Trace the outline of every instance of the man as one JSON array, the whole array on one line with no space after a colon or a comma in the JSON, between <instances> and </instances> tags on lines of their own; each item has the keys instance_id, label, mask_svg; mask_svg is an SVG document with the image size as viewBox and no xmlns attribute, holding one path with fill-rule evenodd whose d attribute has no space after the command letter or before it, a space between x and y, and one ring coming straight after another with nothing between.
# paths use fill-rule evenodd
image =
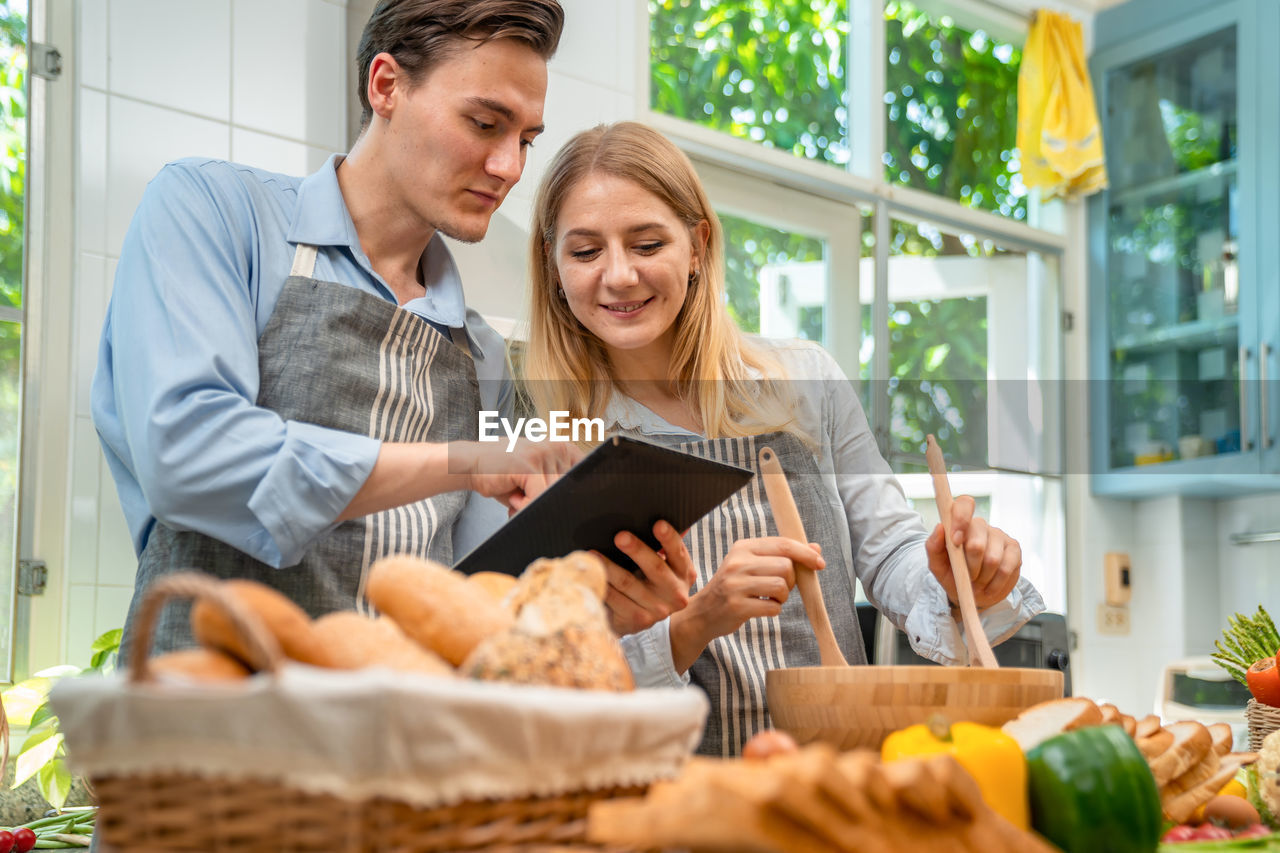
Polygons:
<instances>
[{"instance_id":1,"label":"man","mask_svg":"<svg viewBox=\"0 0 1280 853\"><path fill-rule=\"evenodd\" d=\"M500 445L475 443L479 409L502 409L509 393L502 339L466 306L455 266L440 234L471 242L483 238L491 216L521 175L528 145L541 131L548 62L558 43L564 15L556 0L383 0L367 23L358 52L362 131L353 149L303 180L220 161L189 159L167 165L149 185L124 241L92 392L93 416L140 558L128 628L147 584L168 572L188 568L263 581L283 591L313 615L355 605L368 564L387 553L410 552L452 563L451 533L471 489L518 509L578 458L569 444L524 445L510 455ZM185 611L172 609L155 634L156 651L189 643Z\"/></svg>"}]
</instances>

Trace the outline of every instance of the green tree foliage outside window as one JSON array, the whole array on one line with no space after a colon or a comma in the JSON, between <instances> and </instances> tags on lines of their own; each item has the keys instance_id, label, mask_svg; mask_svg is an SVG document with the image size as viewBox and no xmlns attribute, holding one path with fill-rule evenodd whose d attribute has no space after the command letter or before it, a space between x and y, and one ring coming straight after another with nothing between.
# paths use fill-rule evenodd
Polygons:
<instances>
[{"instance_id":1,"label":"green tree foliage outside window","mask_svg":"<svg viewBox=\"0 0 1280 853\"><path fill-rule=\"evenodd\" d=\"M850 157L850 135L862 131L849 125L847 51L849 24L848 0L650 0L651 109L815 161L847 167ZM887 0L884 7L887 129L883 156L886 181L930 191L972 207L1024 220L1027 206L1016 149L1016 90L1022 51L981 31L961 28L948 18L935 19L905 0Z\"/></svg>"},{"instance_id":2,"label":"green tree foliage outside window","mask_svg":"<svg viewBox=\"0 0 1280 853\"><path fill-rule=\"evenodd\" d=\"M814 161L847 169L851 150L847 86L848 0L650 0L651 109ZM923 12L905 0L887 0L884 7L886 62L884 177L887 182L933 192L964 205L1023 220L1026 214L1025 191L1017 174L1016 87L1021 50ZM889 311L890 385L870 390L889 399L893 451L922 454L926 432L937 434L949 458L981 465L986 459L987 305L982 297L891 304ZM744 330L760 330L759 271L766 263L823 259L821 240L771 228L744 218L721 215L726 237L729 310ZM892 220L889 255L990 257L1000 252L988 242L944 234L928 225ZM873 256L875 241L864 218L861 257ZM816 314L810 321L814 337L820 336L822 317ZM864 311L862 335L870 337L870 309Z\"/></svg>"},{"instance_id":3,"label":"green tree foliage outside window","mask_svg":"<svg viewBox=\"0 0 1280 853\"><path fill-rule=\"evenodd\" d=\"M0 0L0 306L21 308L23 300L23 267L26 137L26 53L27 21L25 0ZM0 323L0 561L11 560L15 555L17 492L17 467L20 438L21 397L21 323L6 321ZM5 624L12 610L12 585L3 581L12 575L0 569L0 661L8 658ZM0 665L0 681L8 677L7 666Z\"/></svg>"},{"instance_id":4,"label":"green tree foliage outside window","mask_svg":"<svg viewBox=\"0 0 1280 853\"><path fill-rule=\"evenodd\" d=\"M936 20L904 0L889 0L885 7L887 136L884 157L886 181L927 190L965 205L1021 220L1026 218L1026 192L1020 178L1016 139L1017 105L1016 97L1021 51L1012 45L995 41L981 31L963 29L947 18Z\"/></svg>"}]
</instances>

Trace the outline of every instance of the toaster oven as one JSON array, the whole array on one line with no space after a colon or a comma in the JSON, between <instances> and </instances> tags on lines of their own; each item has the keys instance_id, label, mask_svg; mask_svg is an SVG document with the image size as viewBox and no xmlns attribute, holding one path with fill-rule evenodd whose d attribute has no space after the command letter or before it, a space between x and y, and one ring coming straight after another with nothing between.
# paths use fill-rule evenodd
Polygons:
<instances>
[{"instance_id":1,"label":"toaster oven","mask_svg":"<svg viewBox=\"0 0 1280 853\"><path fill-rule=\"evenodd\" d=\"M1012 636L992 649L997 661L1003 667L1048 668L1062 670L1064 677L1064 696L1071 696L1069 637L1063 614L1045 612L1033 617ZM867 652L868 660L878 665L937 665L913 652L906 635L868 603L858 603L858 618Z\"/></svg>"}]
</instances>

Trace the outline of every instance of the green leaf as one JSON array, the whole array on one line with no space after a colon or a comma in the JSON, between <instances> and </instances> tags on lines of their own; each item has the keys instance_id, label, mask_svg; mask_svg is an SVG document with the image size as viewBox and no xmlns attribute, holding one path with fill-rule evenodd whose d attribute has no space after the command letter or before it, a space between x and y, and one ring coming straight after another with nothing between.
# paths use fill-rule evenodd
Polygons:
<instances>
[{"instance_id":1,"label":"green leaf","mask_svg":"<svg viewBox=\"0 0 1280 853\"><path fill-rule=\"evenodd\" d=\"M42 795L56 810L60 810L65 804L70 792L72 778L64 760L59 758L52 761L40 768L37 784Z\"/></svg>"},{"instance_id":2,"label":"green leaf","mask_svg":"<svg viewBox=\"0 0 1280 853\"><path fill-rule=\"evenodd\" d=\"M62 745L64 737L61 733L56 733L51 737L42 741L32 748L29 739L17 757L15 764L15 779L12 787L16 788L37 773L46 764L55 759L58 750Z\"/></svg>"},{"instance_id":3,"label":"green leaf","mask_svg":"<svg viewBox=\"0 0 1280 853\"><path fill-rule=\"evenodd\" d=\"M120 645L122 637L122 629L115 629L104 633L95 640L91 647L91 653L95 654L105 651L109 652L117 650Z\"/></svg>"},{"instance_id":4,"label":"green leaf","mask_svg":"<svg viewBox=\"0 0 1280 853\"><path fill-rule=\"evenodd\" d=\"M951 349L950 344L944 343L929 348L926 352L926 358L924 369L931 372L937 370L945 360Z\"/></svg>"},{"instance_id":5,"label":"green leaf","mask_svg":"<svg viewBox=\"0 0 1280 853\"><path fill-rule=\"evenodd\" d=\"M35 729L47 720L54 720L54 725L56 725L56 720L51 705L46 702L37 708L31 717L27 727L31 729Z\"/></svg>"}]
</instances>

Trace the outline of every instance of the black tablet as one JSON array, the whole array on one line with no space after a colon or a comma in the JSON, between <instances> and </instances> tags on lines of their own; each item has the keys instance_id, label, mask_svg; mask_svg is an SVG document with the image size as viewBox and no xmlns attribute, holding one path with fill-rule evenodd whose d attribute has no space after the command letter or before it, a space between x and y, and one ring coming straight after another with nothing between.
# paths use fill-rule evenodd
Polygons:
<instances>
[{"instance_id":1,"label":"black tablet","mask_svg":"<svg viewBox=\"0 0 1280 853\"><path fill-rule=\"evenodd\" d=\"M576 550L596 550L623 567L639 573L639 568L612 543L615 535L623 530L633 533L656 550L661 546L651 531L656 521L665 520L683 532L752 479L754 471L626 437L612 436L590 453L461 560L454 568L466 574L489 570L518 576L531 562L542 557L559 557Z\"/></svg>"}]
</instances>

